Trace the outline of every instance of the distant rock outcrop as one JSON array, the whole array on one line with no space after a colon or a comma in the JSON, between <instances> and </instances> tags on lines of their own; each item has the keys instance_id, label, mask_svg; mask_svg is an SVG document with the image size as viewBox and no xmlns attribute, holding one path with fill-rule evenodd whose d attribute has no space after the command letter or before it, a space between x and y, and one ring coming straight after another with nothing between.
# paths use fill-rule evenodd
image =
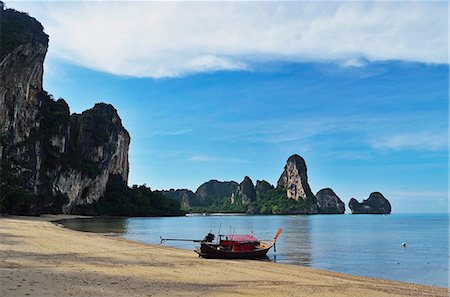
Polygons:
<instances>
[{"instance_id":1,"label":"distant rock outcrop","mask_svg":"<svg viewBox=\"0 0 450 297\"><path fill-rule=\"evenodd\" d=\"M216 180L211 180L203 184L193 193L188 190L178 190L162 191L166 196L174 198L181 202L183 208L191 207L191 211L210 212L230 212L272 214L345 214L345 205L332 189L326 188L319 191L314 196L308 183L306 162L300 155L292 155L288 159L276 187L264 180L256 180L256 187L247 175L240 184L233 181L223 182ZM358 203L354 198L349 203L353 213L390 213L390 203L379 193L372 193L369 198L362 203Z\"/></svg>"},{"instance_id":2,"label":"distant rock outcrop","mask_svg":"<svg viewBox=\"0 0 450 297\"><path fill-rule=\"evenodd\" d=\"M192 206L196 206L197 200L195 193L194 194L191 190L185 189L181 189L173 190L175 189L171 189L168 191L162 191L162 193L166 196L170 198L177 199L175 200L180 201L180 204L181 208L186 209L190 208Z\"/></svg>"},{"instance_id":3,"label":"distant rock outcrop","mask_svg":"<svg viewBox=\"0 0 450 297\"><path fill-rule=\"evenodd\" d=\"M245 176L244 180L239 184L237 189L233 197L233 200L240 199L241 199L243 205L248 205L256 200L256 193L255 188L251 179L247 176Z\"/></svg>"},{"instance_id":4,"label":"distant rock outcrop","mask_svg":"<svg viewBox=\"0 0 450 297\"><path fill-rule=\"evenodd\" d=\"M343 201L337 196L333 190L329 188L324 188L326 189L322 189L316 194L317 202L319 209L319 213L326 214L341 214L345 213L345 205Z\"/></svg>"},{"instance_id":5,"label":"distant rock outcrop","mask_svg":"<svg viewBox=\"0 0 450 297\"><path fill-rule=\"evenodd\" d=\"M301 201L304 206L303 209L299 209L300 213L317 213L318 211L317 202L316 198L312 192L308 183L306 163L302 157L296 154L294 154L288 158L287 162L284 168L284 170L278 181L277 188L285 189L287 198L297 201Z\"/></svg>"},{"instance_id":6,"label":"distant rock outcrop","mask_svg":"<svg viewBox=\"0 0 450 297\"><path fill-rule=\"evenodd\" d=\"M304 160L300 155L294 154L288 158L287 162L284 168L284 170L278 181L278 187L285 188L287 192L287 197L297 201L301 199L304 200L313 198L315 196L312 192L308 183L307 174L307 169L306 164Z\"/></svg>"},{"instance_id":7,"label":"distant rock outcrop","mask_svg":"<svg viewBox=\"0 0 450 297\"><path fill-rule=\"evenodd\" d=\"M356 199L352 198L349 202L349 206L353 214L387 214L391 213L391 204L380 192L374 192L370 194L369 198L360 203Z\"/></svg>"},{"instance_id":8,"label":"distant rock outcrop","mask_svg":"<svg viewBox=\"0 0 450 297\"><path fill-rule=\"evenodd\" d=\"M199 205L204 205L208 206L218 201L222 201L227 198L231 198L236 191L238 187L237 182L233 181L222 182L217 180L211 180L201 185L196 191L195 194L197 198Z\"/></svg>"}]
</instances>

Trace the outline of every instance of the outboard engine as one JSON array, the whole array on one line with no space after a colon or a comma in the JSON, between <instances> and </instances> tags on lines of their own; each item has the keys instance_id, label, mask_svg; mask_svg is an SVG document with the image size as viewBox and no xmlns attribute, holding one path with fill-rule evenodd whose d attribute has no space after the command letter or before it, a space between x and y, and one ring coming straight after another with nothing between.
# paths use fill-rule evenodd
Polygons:
<instances>
[{"instance_id":1,"label":"outboard engine","mask_svg":"<svg viewBox=\"0 0 450 297\"><path fill-rule=\"evenodd\" d=\"M202 241L205 242L213 242L214 238L215 240L215 235L211 233L208 233Z\"/></svg>"}]
</instances>

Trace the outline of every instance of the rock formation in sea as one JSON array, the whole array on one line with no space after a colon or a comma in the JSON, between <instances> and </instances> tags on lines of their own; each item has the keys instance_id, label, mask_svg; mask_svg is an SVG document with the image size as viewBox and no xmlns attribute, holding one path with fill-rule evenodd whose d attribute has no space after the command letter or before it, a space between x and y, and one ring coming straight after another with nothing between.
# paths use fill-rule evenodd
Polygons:
<instances>
[{"instance_id":1,"label":"rock formation in sea","mask_svg":"<svg viewBox=\"0 0 450 297\"><path fill-rule=\"evenodd\" d=\"M162 193L166 196L170 198L177 199L175 200L180 201L180 204L181 208L186 209L190 208L192 206L196 206L197 204L197 198L195 194L191 190L185 189L181 189L173 190L175 189L171 189L167 191L162 191Z\"/></svg>"},{"instance_id":2,"label":"rock formation in sea","mask_svg":"<svg viewBox=\"0 0 450 297\"><path fill-rule=\"evenodd\" d=\"M277 188L285 189L287 198L297 201L301 201L304 206L300 211L304 211L304 213L317 213L318 211L317 202L316 198L312 192L308 183L306 163L302 157L296 154L294 154L288 158L287 162L284 168L284 170L277 183Z\"/></svg>"},{"instance_id":3,"label":"rock formation in sea","mask_svg":"<svg viewBox=\"0 0 450 297\"><path fill-rule=\"evenodd\" d=\"M206 182L199 186L195 193L199 205L203 205L208 206L218 202L224 201L222 200L226 199L231 199L232 195L237 191L238 186L237 182L233 181L229 181L223 182L216 180L211 180Z\"/></svg>"},{"instance_id":4,"label":"rock formation in sea","mask_svg":"<svg viewBox=\"0 0 450 297\"><path fill-rule=\"evenodd\" d=\"M370 194L369 198L360 203L356 199L352 198L349 202L349 206L353 214L387 214L391 213L391 204L380 192L374 192Z\"/></svg>"},{"instance_id":5,"label":"rock formation in sea","mask_svg":"<svg viewBox=\"0 0 450 297\"><path fill-rule=\"evenodd\" d=\"M56 101L42 88L43 65L48 46L48 38L39 22L26 14L5 8L1 5L0 62L0 153L2 178L1 183L1 207L11 213L30 214L37 214L43 211L71 213L75 206L93 203L104 194L110 175L118 175L126 182L128 178L128 151L130 136L123 126L115 108L108 104L101 103L80 114L70 114L68 105L62 98Z\"/></svg>"},{"instance_id":6,"label":"rock formation in sea","mask_svg":"<svg viewBox=\"0 0 450 297\"><path fill-rule=\"evenodd\" d=\"M341 214L345 213L345 205L343 201L338 197L332 189L328 188L324 188L317 192L316 197L319 210L319 213L326 214Z\"/></svg>"},{"instance_id":7,"label":"rock formation in sea","mask_svg":"<svg viewBox=\"0 0 450 297\"><path fill-rule=\"evenodd\" d=\"M283 172L278 181L277 187L286 188L287 197L294 200L298 201L300 199L305 200L314 196L309 186L307 178L307 169L306 164L304 160L300 155L294 154L288 158Z\"/></svg>"}]
</instances>

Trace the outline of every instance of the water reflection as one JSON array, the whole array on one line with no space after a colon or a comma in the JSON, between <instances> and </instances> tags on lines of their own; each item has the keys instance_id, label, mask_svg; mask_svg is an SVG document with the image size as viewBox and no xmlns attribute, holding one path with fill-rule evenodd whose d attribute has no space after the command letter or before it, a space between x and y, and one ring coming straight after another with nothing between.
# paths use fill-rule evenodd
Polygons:
<instances>
[{"instance_id":1,"label":"water reflection","mask_svg":"<svg viewBox=\"0 0 450 297\"><path fill-rule=\"evenodd\" d=\"M79 219L70 219L55 221L55 223L60 224L67 228L79 231L92 232L104 234L114 235L125 234L128 230L128 218L81 218Z\"/></svg>"},{"instance_id":2,"label":"water reflection","mask_svg":"<svg viewBox=\"0 0 450 297\"><path fill-rule=\"evenodd\" d=\"M280 222L280 227L283 228L283 235L277 243L277 253L273 255L277 257L274 259L278 262L285 262L303 265L310 266L312 261L311 238L311 216L291 216L289 217L284 217Z\"/></svg>"}]
</instances>

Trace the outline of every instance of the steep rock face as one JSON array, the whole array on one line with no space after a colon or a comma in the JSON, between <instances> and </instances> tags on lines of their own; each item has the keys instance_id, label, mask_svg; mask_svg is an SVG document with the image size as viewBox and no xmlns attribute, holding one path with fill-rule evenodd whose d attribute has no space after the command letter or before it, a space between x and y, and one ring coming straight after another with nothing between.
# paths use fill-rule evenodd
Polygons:
<instances>
[{"instance_id":1,"label":"steep rock face","mask_svg":"<svg viewBox=\"0 0 450 297\"><path fill-rule=\"evenodd\" d=\"M16 182L21 186L25 187L35 194L39 192L41 182L40 171L42 160L42 147L37 135L41 119L40 108L42 103L37 94L42 91L43 62L48 48L48 38L39 22L25 14L9 10L4 10L2 5L0 9L0 26L2 30L0 37L0 152L2 167L6 167L16 176L21 176ZM24 28L16 25L25 20L31 25ZM7 33L15 35L14 39L8 38Z\"/></svg>"},{"instance_id":2,"label":"steep rock face","mask_svg":"<svg viewBox=\"0 0 450 297\"><path fill-rule=\"evenodd\" d=\"M191 190L185 189L181 189L173 190L175 189L171 189L168 191L162 191L163 194L170 198L177 199L175 200L180 201L180 204L182 208L187 209L192 206L196 206L196 200L197 200L196 196Z\"/></svg>"},{"instance_id":3,"label":"steep rock face","mask_svg":"<svg viewBox=\"0 0 450 297\"><path fill-rule=\"evenodd\" d=\"M316 198L312 192L308 183L306 163L302 157L296 154L294 154L288 158L288 159L283 172L279 179L277 184L277 188L285 189L288 198L297 201L301 201L306 202L304 211L307 213L317 213L318 210L317 205Z\"/></svg>"},{"instance_id":4,"label":"steep rock face","mask_svg":"<svg viewBox=\"0 0 450 297\"><path fill-rule=\"evenodd\" d=\"M0 134L1 186L4 191L0 195L0 206L11 205L16 202L7 201L15 198L17 193L34 196L24 202L28 208L22 214L34 214L51 206L58 205L59 211L70 213L76 205L89 204L97 200L105 191L110 174L120 175L126 182L128 177L128 148L130 140L129 134L123 127L117 112L111 105L99 104L79 115L75 114L70 116L69 107L63 99L55 100L42 89L43 65L48 45L48 38L39 22L25 14L10 9L6 10L1 6L0 62Z\"/></svg>"},{"instance_id":5,"label":"steep rock face","mask_svg":"<svg viewBox=\"0 0 450 297\"><path fill-rule=\"evenodd\" d=\"M360 203L356 199L352 198L349 202L349 206L353 214L387 214L391 213L391 204L380 192L374 192L370 194L369 198Z\"/></svg>"},{"instance_id":6,"label":"steep rock face","mask_svg":"<svg viewBox=\"0 0 450 297\"><path fill-rule=\"evenodd\" d=\"M324 188L326 189L322 189L316 194L317 202L319 209L319 213L334 214L341 214L345 213L345 205L343 201L337 196L333 190L329 188Z\"/></svg>"},{"instance_id":7,"label":"steep rock face","mask_svg":"<svg viewBox=\"0 0 450 297\"><path fill-rule=\"evenodd\" d=\"M195 192L199 205L212 205L214 202L223 200L225 198L231 198L234 193L238 188L238 184L233 181L226 182L222 182L215 180L211 180L201 185Z\"/></svg>"},{"instance_id":8,"label":"steep rock face","mask_svg":"<svg viewBox=\"0 0 450 297\"><path fill-rule=\"evenodd\" d=\"M298 201L300 199L306 200L314 196L309 186L307 178L307 171L306 164L304 160L301 156L295 154L288 158L287 162L284 168L284 170L278 181L278 186L286 189L288 198Z\"/></svg>"},{"instance_id":9,"label":"steep rock face","mask_svg":"<svg viewBox=\"0 0 450 297\"><path fill-rule=\"evenodd\" d=\"M256 200L256 194L255 187L253 184L252 180L247 176L246 176L243 181L239 184L233 198L234 200L239 199L241 199L243 205L248 205Z\"/></svg>"},{"instance_id":10,"label":"steep rock face","mask_svg":"<svg viewBox=\"0 0 450 297\"><path fill-rule=\"evenodd\" d=\"M69 162L64 158L55 166L47 171L47 175L51 177L53 193L61 193L68 196L69 201L64 207L63 212L70 212L77 205L91 204L104 194L110 175L119 175L126 182L128 178L129 167L128 160L128 149L130 141L130 136L123 126L115 108L108 104L100 103L79 115L74 113L70 118L70 124L66 134L55 135L51 138L54 145L65 157L75 158L76 162Z\"/></svg>"}]
</instances>

